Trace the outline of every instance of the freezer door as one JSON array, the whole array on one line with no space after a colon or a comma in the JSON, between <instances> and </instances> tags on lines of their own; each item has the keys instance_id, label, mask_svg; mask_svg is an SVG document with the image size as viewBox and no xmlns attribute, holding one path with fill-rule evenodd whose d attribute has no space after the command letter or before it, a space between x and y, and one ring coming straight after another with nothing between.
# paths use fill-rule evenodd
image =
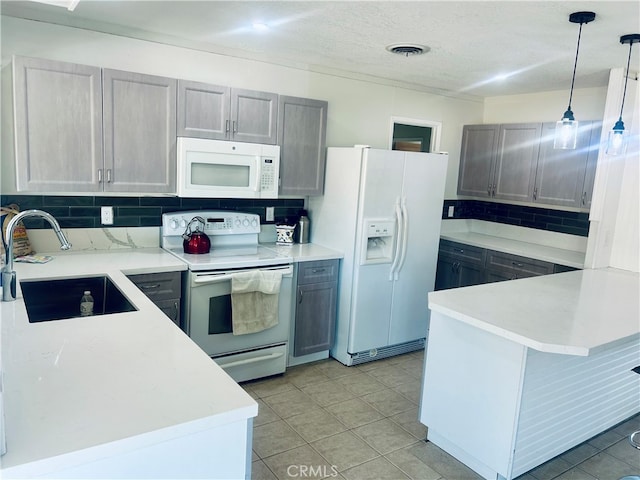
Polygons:
<instances>
[{"instance_id":1,"label":"freezer door","mask_svg":"<svg viewBox=\"0 0 640 480\"><path fill-rule=\"evenodd\" d=\"M405 211L408 218L407 228L404 233L407 237L406 246L406 257L393 286L392 307L388 341L390 345L406 342L427 336L429 313L427 295L434 287L447 165L447 156L438 154L423 154L407 153L405 164L402 191L402 195L406 206Z\"/></svg>"},{"instance_id":2,"label":"freezer door","mask_svg":"<svg viewBox=\"0 0 640 480\"><path fill-rule=\"evenodd\" d=\"M361 265L356 261L354 265L351 318L349 329L348 353L356 353L387 345L392 304L392 290L393 282L389 280L392 263L371 264ZM362 259L363 237L367 234L366 219L377 218L394 219L396 214L395 206L401 195L404 175L405 153L398 151L388 151L371 149L366 152L363 162L363 168L357 219L357 233L355 259ZM392 249L395 250L395 235L386 241L393 242Z\"/></svg>"}]
</instances>

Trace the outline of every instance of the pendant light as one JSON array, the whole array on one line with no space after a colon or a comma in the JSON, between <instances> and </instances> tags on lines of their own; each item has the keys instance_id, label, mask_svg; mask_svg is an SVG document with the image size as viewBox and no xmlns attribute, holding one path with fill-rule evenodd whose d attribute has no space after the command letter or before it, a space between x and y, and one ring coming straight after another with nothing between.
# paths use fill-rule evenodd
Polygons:
<instances>
[{"instance_id":1,"label":"pendant light","mask_svg":"<svg viewBox=\"0 0 640 480\"><path fill-rule=\"evenodd\" d=\"M627 66L625 72L625 80L619 119L615 124L613 128L609 133L606 155L617 155L624 154L626 149L626 138L624 124L622 118L628 78L630 74L629 70L631 57L632 44L640 42L640 34L628 34L620 37L620 44L629 44L629 52Z\"/></svg>"},{"instance_id":2,"label":"pendant light","mask_svg":"<svg viewBox=\"0 0 640 480\"><path fill-rule=\"evenodd\" d=\"M584 23L588 23L594 20L596 15L594 12L575 12L570 15L569 20L572 23L579 23L580 25L575 59L571 87L568 107L563 116L556 124L554 144L554 149L575 149L576 145L578 128L578 123L575 119L571 108L571 104L574 86L575 78L580 42L582 26Z\"/></svg>"}]
</instances>

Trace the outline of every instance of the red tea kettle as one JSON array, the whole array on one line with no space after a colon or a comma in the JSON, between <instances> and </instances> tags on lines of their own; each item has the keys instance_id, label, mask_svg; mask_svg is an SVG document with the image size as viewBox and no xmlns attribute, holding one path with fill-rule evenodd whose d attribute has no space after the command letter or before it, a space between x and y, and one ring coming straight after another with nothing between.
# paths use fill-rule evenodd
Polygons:
<instances>
[{"instance_id":1,"label":"red tea kettle","mask_svg":"<svg viewBox=\"0 0 640 480\"><path fill-rule=\"evenodd\" d=\"M202 223L202 227L204 230L205 221L202 217L197 216L192 218L190 222L189 222L183 235L183 247L184 253L191 254L204 254L209 253L211 244L209 238L205 233L200 231L200 223ZM195 221L196 225L192 231L192 225Z\"/></svg>"}]
</instances>

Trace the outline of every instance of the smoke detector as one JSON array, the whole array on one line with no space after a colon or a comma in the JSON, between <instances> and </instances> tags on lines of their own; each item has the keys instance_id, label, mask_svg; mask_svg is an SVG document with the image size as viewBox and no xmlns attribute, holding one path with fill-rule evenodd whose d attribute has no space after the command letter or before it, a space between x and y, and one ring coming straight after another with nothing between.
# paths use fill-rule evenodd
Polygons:
<instances>
[{"instance_id":1,"label":"smoke detector","mask_svg":"<svg viewBox=\"0 0 640 480\"><path fill-rule=\"evenodd\" d=\"M426 53L430 51L430 47L422 45L416 44L394 44L386 46L386 50L394 54L403 55L407 57L411 55L420 55Z\"/></svg>"}]
</instances>

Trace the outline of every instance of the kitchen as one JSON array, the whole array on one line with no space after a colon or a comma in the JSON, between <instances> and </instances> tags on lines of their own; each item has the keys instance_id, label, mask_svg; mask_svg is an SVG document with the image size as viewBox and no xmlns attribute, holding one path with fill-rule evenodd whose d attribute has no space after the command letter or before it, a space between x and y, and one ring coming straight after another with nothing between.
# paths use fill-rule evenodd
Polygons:
<instances>
[{"instance_id":1,"label":"kitchen","mask_svg":"<svg viewBox=\"0 0 640 480\"><path fill-rule=\"evenodd\" d=\"M558 117L558 107L566 101L566 90L528 95L488 98L483 102L476 99L445 97L425 92L342 78L202 52L83 30L3 16L3 67L7 62L5 55L17 54L161 75L187 77L192 80L270 91L327 100L329 104L328 131L328 146L366 144L387 149L389 118L393 116L411 118L437 118L444 126L455 125L459 128L441 128L440 149L447 150L451 159L460 157L460 138L462 124L546 121ZM573 104L580 105L580 118L602 118L607 94L604 88L576 89ZM124 213L131 208L131 238L117 238L118 242L138 244L133 230L145 231L145 227L138 218L141 214L139 208L149 208L149 198L109 197ZM456 199L457 172L455 167L448 169L445 195L447 199ZM293 202L295 211L299 207L294 200L278 199L274 205L286 215L288 202ZM67 201L82 205L83 197L72 197ZM150 216L157 214L158 205L151 205ZM167 205L176 205L174 198L165 198ZM254 73L250 76L242 74L250 68ZM376 98L376 105L370 105L369 98ZM616 250L618 258L625 255ZM73 238L72 243L83 244ZM48 197L43 202L55 201Z\"/></svg>"}]
</instances>

